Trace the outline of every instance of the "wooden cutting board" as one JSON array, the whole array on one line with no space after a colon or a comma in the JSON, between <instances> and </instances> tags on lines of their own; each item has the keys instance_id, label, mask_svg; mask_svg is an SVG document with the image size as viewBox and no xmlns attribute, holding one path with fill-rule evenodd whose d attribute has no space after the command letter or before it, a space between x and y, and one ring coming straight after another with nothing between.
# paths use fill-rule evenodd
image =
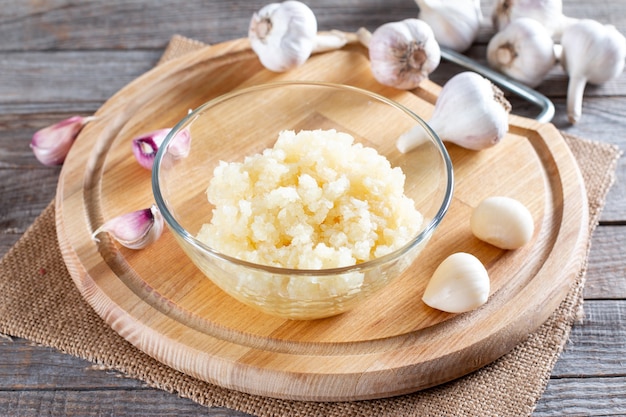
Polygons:
<instances>
[{"instance_id":1,"label":"wooden cutting board","mask_svg":"<svg viewBox=\"0 0 626 417\"><path fill-rule=\"evenodd\" d=\"M56 217L60 248L72 277L83 296L113 329L135 346L164 363L187 374L224 387L271 397L319 401L337 401L379 398L416 391L458 378L491 362L512 349L548 318L565 296L582 265L588 237L586 196L578 167L563 138L554 126L511 115L509 133L499 145L479 153L448 145L455 172L455 193L449 212L415 266L372 299L346 314L316 321L291 321L265 315L232 299L207 280L186 257L168 230L155 245L140 251L126 250L107 237L96 243L90 234L108 218L152 205L150 173L134 162L129 141L139 134L176 124L189 110L218 95L243 86L283 79L321 80L357 85L412 105L413 110L428 120L440 87L429 81L410 93L380 86L371 76L365 50L358 45L312 57L303 67L285 74L274 74L262 68L245 39L204 48L162 65L134 81L106 102L78 137L61 172L56 201ZM429 308L420 300L427 282L437 265L447 256L458 251L471 252L481 260L491 275L492 289L489 301L478 310L457 316ZM469 215L478 202L489 195L507 195L522 201L534 215L536 231L532 241L521 250L503 251L475 239L469 229Z\"/></svg>"}]
</instances>

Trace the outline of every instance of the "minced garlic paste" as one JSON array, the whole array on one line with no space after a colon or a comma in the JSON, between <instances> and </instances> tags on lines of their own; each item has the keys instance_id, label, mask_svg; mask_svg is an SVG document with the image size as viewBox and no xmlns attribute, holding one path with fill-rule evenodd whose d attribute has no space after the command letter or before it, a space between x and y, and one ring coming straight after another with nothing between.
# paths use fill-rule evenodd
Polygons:
<instances>
[{"instance_id":1,"label":"minced garlic paste","mask_svg":"<svg viewBox=\"0 0 626 417\"><path fill-rule=\"evenodd\" d=\"M404 195L405 176L400 168L392 168L388 160L373 149L354 142L352 135L332 130L300 131L282 131L273 148L266 149L263 153L246 157L243 162L221 162L215 170L207 191L208 200L215 206L210 224L203 225L197 236L200 241L217 250L234 257L259 264L298 269L320 269L353 265L387 254L408 242L420 228L424 217L415 209L413 201Z\"/></svg>"}]
</instances>

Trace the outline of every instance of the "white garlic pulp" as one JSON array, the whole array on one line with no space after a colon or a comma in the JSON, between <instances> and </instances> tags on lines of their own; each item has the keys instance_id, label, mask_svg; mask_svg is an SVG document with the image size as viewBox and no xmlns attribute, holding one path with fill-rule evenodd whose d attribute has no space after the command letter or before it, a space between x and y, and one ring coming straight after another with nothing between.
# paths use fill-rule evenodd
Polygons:
<instances>
[{"instance_id":1,"label":"white garlic pulp","mask_svg":"<svg viewBox=\"0 0 626 417\"><path fill-rule=\"evenodd\" d=\"M482 200L472 212L470 220L470 227L472 232L477 238L502 249L518 249L530 241L534 232L534 223L532 215L528 208L519 201L509 197L501 196L493 196Z\"/></svg>"},{"instance_id":2,"label":"white garlic pulp","mask_svg":"<svg viewBox=\"0 0 626 417\"><path fill-rule=\"evenodd\" d=\"M488 299L490 291L490 279L487 271L479 259L469 253L459 252L449 256L437 267L425 289L422 299L424 303L433 308L452 313L461 313L473 310L484 304Z\"/></svg>"},{"instance_id":3,"label":"white garlic pulp","mask_svg":"<svg viewBox=\"0 0 626 417\"><path fill-rule=\"evenodd\" d=\"M388 160L373 149L354 142L352 135L332 130L282 131L274 146L259 154L250 155L242 162L222 162L215 170L207 192L208 199L215 206L211 222L203 225L197 238L209 246L229 255L249 262L286 268L307 269L319 269L350 266L382 256L400 248L415 236L422 226L423 218L411 199L404 194L405 175L400 168L391 166Z\"/></svg>"}]
</instances>

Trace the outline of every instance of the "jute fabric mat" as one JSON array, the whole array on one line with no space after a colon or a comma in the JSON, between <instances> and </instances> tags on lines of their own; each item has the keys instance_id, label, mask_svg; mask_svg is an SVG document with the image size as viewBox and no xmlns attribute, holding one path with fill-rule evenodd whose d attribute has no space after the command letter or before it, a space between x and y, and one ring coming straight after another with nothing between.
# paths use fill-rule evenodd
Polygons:
<instances>
[{"instance_id":1,"label":"jute fabric mat","mask_svg":"<svg viewBox=\"0 0 626 417\"><path fill-rule=\"evenodd\" d=\"M116 370L130 377L142 380L150 386L165 390L207 406L227 407L261 417L294 416L382 417L425 416L522 416L531 414L547 383L552 369L568 338L572 325L581 317L582 297L586 267L580 271L567 297L550 319L524 342L495 362L467 376L443 385L413 394L392 398L359 402L321 403L288 401L254 396L221 388L195 379L172 369L136 349L106 325L82 298L67 271L57 244L53 203L51 203L0 262L0 333L29 340L90 361L106 369ZM595 229L608 190L613 182L616 163L621 153L616 146L564 135L580 166L588 195L590 233ZM162 62L202 46L199 42L175 36L165 52Z\"/></svg>"}]
</instances>

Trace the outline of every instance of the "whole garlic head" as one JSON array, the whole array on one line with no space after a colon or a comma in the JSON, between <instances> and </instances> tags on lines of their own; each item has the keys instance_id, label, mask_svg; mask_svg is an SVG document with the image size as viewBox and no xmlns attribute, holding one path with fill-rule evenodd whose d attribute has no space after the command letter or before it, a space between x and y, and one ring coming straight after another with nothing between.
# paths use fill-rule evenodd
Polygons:
<instances>
[{"instance_id":1,"label":"whole garlic head","mask_svg":"<svg viewBox=\"0 0 626 417\"><path fill-rule=\"evenodd\" d=\"M488 44L487 53L487 60L491 67L531 87L535 87L541 83L547 74L556 64L554 44L549 32L536 20L524 17L514 20L503 29L492 37Z\"/></svg>"},{"instance_id":2,"label":"whole garlic head","mask_svg":"<svg viewBox=\"0 0 626 417\"><path fill-rule=\"evenodd\" d=\"M582 114L582 104L584 89L587 83L600 84L608 81L618 76L624 69L626 57L626 39L613 25L604 25L596 21L588 19L583 19L568 27L563 33L561 42L562 46L561 63L569 77L567 96L567 111L570 122L575 123L579 120Z\"/></svg>"},{"instance_id":3,"label":"whole garlic head","mask_svg":"<svg viewBox=\"0 0 626 417\"><path fill-rule=\"evenodd\" d=\"M551 36L555 39L559 39L563 29L576 20L565 16L562 11L562 0L496 0L493 6L492 13L492 21L494 29L498 32L508 25L511 22L519 18L525 17L534 19L547 29Z\"/></svg>"},{"instance_id":4,"label":"whole garlic head","mask_svg":"<svg viewBox=\"0 0 626 417\"><path fill-rule=\"evenodd\" d=\"M432 116L428 122L430 126L443 141L447 141L470 150L481 150L496 145L508 131L508 115L511 109L511 105L505 98L503 92L494 85L489 80L474 72L466 71L456 75L446 82L442 89L436 102ZM425 132L419 125L399 137L396 143L398 150L403 153L411 151L426 141Z\"/></svg>"},{"instance_id":5,"label":"whole garlic head","mask_svg":"<svg viewBox=\"0 0 626 417\"><path fill-rule=\"evenodd\" d=\"M435 38L440 46L448 48L458 52L463 52L468 49L477 37L483 17L480 5L480 0L415 0L420 10L418 17L427 23L432 28Z\"/></svg>"},{"instance_id":6,"label":"whole garlic head","mask_svg":"<svg viewBox=\"0 0 626 417\"><path fill-rule=\"evenodd\" d=\"M310 56L316 44L317 28L317 20L311 9L303 3L293 0L289 0L282 3L272 3L265 6L255 13L251 19L248 32L248 37L252 48L259 58L264 67L274 72L284 72L302 65Z\"/></svg>"},{"instance_id":7,"label":"whole garlic head","mask_svg":"<svg viewBox=\"0 0 626 417\"><path fill-rule=\"evenodd\" d=\"M402 89L414 89L438 67L441 57L441 52L432 30L428 24L418 19L406 19L402 21L386 23L375 30L368 41L369 55L372 72L377 81L384 85Z\"/></svg>"}]
</instances>

